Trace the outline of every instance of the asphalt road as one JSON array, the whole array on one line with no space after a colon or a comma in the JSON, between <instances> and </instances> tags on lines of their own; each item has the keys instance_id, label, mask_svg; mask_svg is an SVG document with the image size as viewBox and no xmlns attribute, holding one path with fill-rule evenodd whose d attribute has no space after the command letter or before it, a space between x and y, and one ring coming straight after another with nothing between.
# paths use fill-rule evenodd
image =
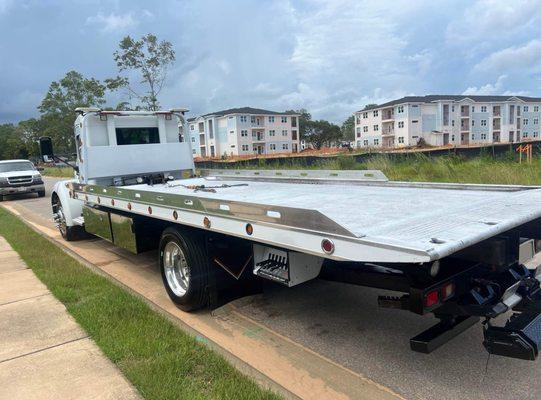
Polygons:
<instances>
[{"instance_id":1,"label":"asphalt road","mask_svg":"<svg viewBox=\"0 0 541 400\"><path fill-rule=\"evenodd\" d=\"M233 304L246 316L322 355L391 389L409 399L462 399L466 398L487 399L541 399L541 361L529 362L493 356L489 360L482 346L482 325L475 326L441 348L428 355L411 352L409 348L409 339L433 324L435 320L428 316L422 317L403 311L377 308L377 295L385 292L349 285L316 280L294 288L285 288L278 285L268 285L263 294L237 300ZM50 202L49 195L54 179L46 178L47 197L40 199L30 196L16 200L34 212L46 217L50 217Z\"/></svg>"}]
</instances>

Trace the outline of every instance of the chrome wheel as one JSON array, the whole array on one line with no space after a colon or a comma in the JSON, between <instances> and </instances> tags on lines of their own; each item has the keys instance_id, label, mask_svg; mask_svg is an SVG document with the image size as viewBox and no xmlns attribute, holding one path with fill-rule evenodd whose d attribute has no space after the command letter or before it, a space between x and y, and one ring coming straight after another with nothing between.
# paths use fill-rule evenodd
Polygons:
<instances>
[{"instance_id":1,"label":"chrome wheel","mask_svg":"<svg viewBox=\"0 0 541 400\"><path fill-rule=\"evenodd\" d=\"M170 241L165 246L163 252L163 265L166 279L169 287L175 295L181 297L185 295L188 290L190 281L189 268L184 254L181 248L176 242Z\"/></svg>"},{"instance_id":2,"label":"chrome wheel","mask_svg":"<svg viewBox=\"0 0 541 400\"><path fill-rule=\"evenodd\" d=\"M56 206L56 212L54 216L54 219L60 232L63 237L66 237L67 233L67 225L65 215L64 215L61 203L57 203Z\"/></svg>"}]
</instances>

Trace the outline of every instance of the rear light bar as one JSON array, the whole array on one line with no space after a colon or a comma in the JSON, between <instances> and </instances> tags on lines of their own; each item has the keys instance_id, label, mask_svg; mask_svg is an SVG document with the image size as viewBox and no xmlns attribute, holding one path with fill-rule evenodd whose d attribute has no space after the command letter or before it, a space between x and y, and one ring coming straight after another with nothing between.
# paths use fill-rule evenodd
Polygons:
<instances>
[{"instance_id":1,"label":"rear light bar","mask_svg":"<svg viewBox=\"0 0 541 400\"><path fill-rule=\"evenodd\" d=\"M448 282L436 288L434 288L425 293L423 297L423 304L425 308L432 308L437 305L442 303L454 296L456 289L456 285L452 282Z\"/></svg>"}]
</instances>

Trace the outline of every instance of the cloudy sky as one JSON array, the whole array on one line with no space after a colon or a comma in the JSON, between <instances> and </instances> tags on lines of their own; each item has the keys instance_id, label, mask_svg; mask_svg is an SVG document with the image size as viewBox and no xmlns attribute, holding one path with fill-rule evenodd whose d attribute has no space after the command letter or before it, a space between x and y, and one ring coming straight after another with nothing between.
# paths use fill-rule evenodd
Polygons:
<instances>
[{"instance_id":1,"label":"cloudy sky","mask_svg":"<svg viewBox=\"0 0 541 400\"><path fill-rule=\"evenodd\" d=\"M184 106L199 114L232 107L249 106L278 110L306 108L316 117L340 122L368 103L377 103L412 94L519 94L541 96L541 0L482 0L478 1L398 0L386 1L336 0L332 1L312 0L147 1L43 0L0 0L0 122L14 122L37 115L36 107L43 97L51 81L60 79L67 71L74 69L89 77L103 79L118 74L111 55L124 35L140 36L150 32L173 43L178 58L160 98L163 107ZM109 98L111 105L116 104L122 95L117 94Z\"/></svg>"}]
</instances>

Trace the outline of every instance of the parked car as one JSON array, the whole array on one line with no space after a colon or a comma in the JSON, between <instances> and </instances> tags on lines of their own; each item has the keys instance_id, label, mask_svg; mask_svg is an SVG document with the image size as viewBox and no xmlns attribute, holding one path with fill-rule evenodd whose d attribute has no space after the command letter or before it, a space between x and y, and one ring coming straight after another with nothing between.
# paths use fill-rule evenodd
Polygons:
<instances>
[{"instance_id":1,"label":"parked car","mask_svg":"<svg viewBox=\"0 0 541 400\"><path fill-rule=\"evenodd\" d=\"M37 193L39 197L45 197L45 189L41 174L40 173L33 163L27 160L6 160L4 161L0 161L0 201L4 201L4 196L29 193Z\"/></svg>"}]
</instances>

